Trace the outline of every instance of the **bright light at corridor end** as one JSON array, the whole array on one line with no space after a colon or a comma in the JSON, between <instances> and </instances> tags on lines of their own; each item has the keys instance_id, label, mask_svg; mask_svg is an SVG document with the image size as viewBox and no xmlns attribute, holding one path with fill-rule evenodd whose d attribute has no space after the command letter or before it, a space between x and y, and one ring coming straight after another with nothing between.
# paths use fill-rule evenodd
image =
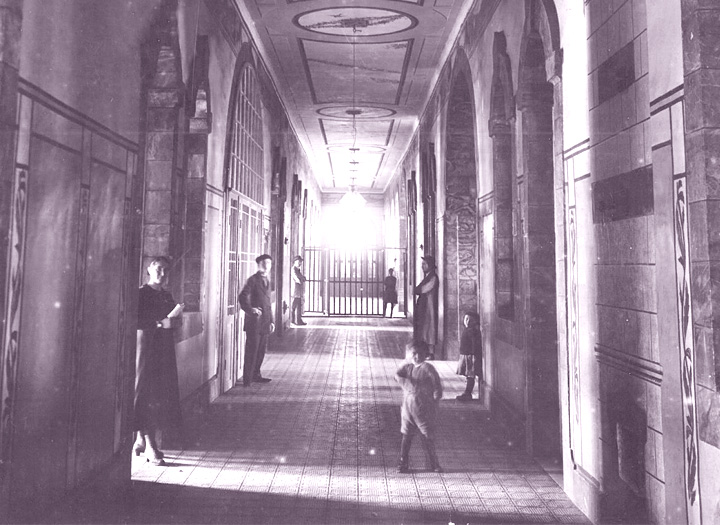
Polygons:
<instances>
[{"instance_id":1,"label":"bright light at corridor end","mask_svg":"<svg viewBox=\"0 0 720 525\"><path fill-rule=\"evenodd\" d=\"M358 192L348 192L337 204L324 206L323 211L323 243L325 247L345 249L362 249L375 246L379 246L382 242L382 209L376 209L372 206L367 205L365 200Z\"/></svg>"}]
</instances>

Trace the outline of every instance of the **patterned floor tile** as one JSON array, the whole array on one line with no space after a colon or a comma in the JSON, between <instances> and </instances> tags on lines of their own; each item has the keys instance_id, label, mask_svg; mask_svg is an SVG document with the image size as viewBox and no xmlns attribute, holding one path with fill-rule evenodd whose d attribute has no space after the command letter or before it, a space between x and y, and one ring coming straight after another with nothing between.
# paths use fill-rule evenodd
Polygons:
<instances>
[{"instance_id":1,"label":"patterned floor tile","mask_svg":"<svg viewBox=\"0 0 720 525\"><path fill-rule=\"evenodd\" d=\"M263 375L274 379L271 383L232 389L214 402L203 426L194 430L199 439L185 450L167 450L168 467L155 467L139 457L132 460L133 489L112 502L87 496L85 506L71 505L58 511L58 520L70 523L91 515L96 522L151 523L339 523L344 525L372 523L588 523L552 479L505 435L502 426L491 420L481 402L459 403L453 398L463 390L464 380L455 374L455 362L433 361L444 382L445 398L441 404L437 449L445 473L424 472L425 459L420 443L413 444L410 475L396 472L400 441L400 405L402 393L393 376L403 357L403 346L410 336L410 324L400 320L308 318L308 327L287 330L282 339L274 339L263 366Z\"/></svg>"}]
</instances>

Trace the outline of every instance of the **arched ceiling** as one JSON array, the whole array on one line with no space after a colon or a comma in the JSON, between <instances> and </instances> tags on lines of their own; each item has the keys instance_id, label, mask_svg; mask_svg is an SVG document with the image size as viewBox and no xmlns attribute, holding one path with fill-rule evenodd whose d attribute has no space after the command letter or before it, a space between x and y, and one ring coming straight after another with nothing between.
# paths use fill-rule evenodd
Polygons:
<instances>
[{"instance_id":1,"label":"arched ceiling","mask_svg":"<svg viewBox=\"0 0 720 525\"><path fill-rule=\"evenodd\" d=\"M315 177L323 191L346 191L353 182L360 192L383 192L410 142L420 115L472 0L236 0L254 38L280 92L292 123L311 161Z\"/></svg>"}]
</instances>

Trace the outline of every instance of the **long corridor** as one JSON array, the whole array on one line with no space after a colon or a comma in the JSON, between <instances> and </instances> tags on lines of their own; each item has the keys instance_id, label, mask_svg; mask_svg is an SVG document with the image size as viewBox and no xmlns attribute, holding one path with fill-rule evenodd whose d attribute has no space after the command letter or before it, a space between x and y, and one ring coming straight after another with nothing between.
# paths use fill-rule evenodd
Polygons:
<instances>
[{"instance_id":1,"label":"long corridor","mask_svg":"<svg viewBox=\"0 0 720 525\"><path fill-rule=\"evenodd\" d=\"M423 452L418 439L412 446L410 474L397 474L401 391L393 376L403 357L403 346L411 334L407 320L342 320L310 319L308 327L292 328L272 344L262 371L272 382L233 389L214 403L204 425L187 433L197 436L184 450L166 450L167 467L152 466L141 457L133 460L131 491L112 500L90 493L59 511L52 521L98 523L439 523L589 523L552 478L507 437L478 400L464 404L454 399L463 389L465 381L454 373L455 362L434 361L445 386L437 448L444 473L425 472Z\"/></svg>"}]
</instances>

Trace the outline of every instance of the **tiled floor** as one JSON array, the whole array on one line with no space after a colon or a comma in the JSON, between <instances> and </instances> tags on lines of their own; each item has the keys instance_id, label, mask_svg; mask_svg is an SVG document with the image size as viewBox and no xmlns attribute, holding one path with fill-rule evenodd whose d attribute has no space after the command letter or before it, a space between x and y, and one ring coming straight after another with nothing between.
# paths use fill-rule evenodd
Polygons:
<instances>
[{"instance_id":1,"label":"tiled floor","mask_svg":"<svg viewBox=\"0 0 720 525\"><path fill-rule=\"evenodd\" d=\"M290 329L268 354L262 371L273 382L232 389L215 403L205 424L197 432L198 442L182 451L166 451L167 467L155 467L136 457L133 464L133 487L120 504L98 506L103 510L76 507L68 521L144 523L392 523L505 523L589 523L555 483L540 467L504 438L500 428L492 423L480 402L460 403L454 399L464 386L464 380L454 374L454 362L434 361L444 383L438 451L444 474L423 471L424 457L419 441L413 444L410 474L398 474L400 389L392 378L403 357L403 346L410 334L407 320L311 319L309 326Z\"/></svg>"}]
</instances>

